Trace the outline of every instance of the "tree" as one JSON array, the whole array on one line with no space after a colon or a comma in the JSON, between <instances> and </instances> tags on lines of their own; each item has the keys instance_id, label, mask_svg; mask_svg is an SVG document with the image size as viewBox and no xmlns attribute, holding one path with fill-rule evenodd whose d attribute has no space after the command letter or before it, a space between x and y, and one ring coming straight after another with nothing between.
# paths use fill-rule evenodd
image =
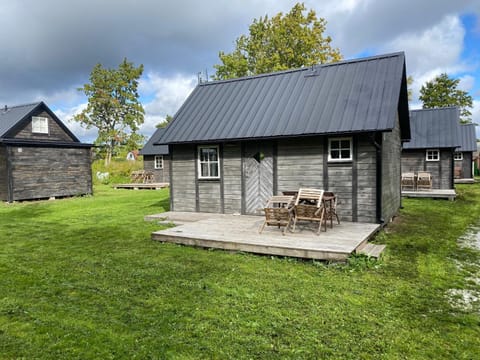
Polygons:
<instances>
[{"instance_id":1,"label":"tree","mask_svg":"<svg viewBox=\"0 0 480 360\"><path fill-rule=\"evenodd\" d=\"M255 20L249 27L249 35L241 35L236 41L236 49L231 53L227 54L222 51L218 52L222 64L214 65L216 70L215 79L226 79L308 66L318 64L338 61L342 59L339 50L331 47L331 37L322 35L326 28L326 20L322 18L317 18L315 11L310 9L305 15L306 8L303 3L298 3L286 14L279 13L269 20L268 15Z\"/></svg>"},{"instance_id":2,"label":"tree","mask_svg":"<svg viewBox=\"0 0 480 360\"><path fill-rule=\"evenodd\" d=\"M95 65L90 76L90 82L77 90L84 92L88 100L87 107L81 113L74 116L75 120L88 129L94 127L98 129L98 136L95 144L105 147L105 165L109 165L116 147L129 138L129 132L135 133L144 121L144 109L138 98L138 80L143 72L143 65L136 67L125 59L116 69L108 69L99 64Z\"/></svg>"},{"instance_id":3,"label":"tree","mask_svg":"<svg viewBox=\"0 0 480 360\"><path fill-rule=\"evenodd\" d=\"M471 120L470 116L472 115L469 109L473 108L473 98L465 91L457 89L460 79L450 79L446 73L443 73L431 81L428 81L421 87L419 99L423 102L423 108L435 108L451 106L458 106L460 110L461 122L470 124Z\"/></svg>"},{"instance_id":4,"label":"tree","mask_svg":"<svg viewBox=\"0 0 480 360\"><path fill-rule=\"evenodd\" d=\"M163 128L167 127L169 123L173 120L173 118L172 116L167 114L164 121L161 122L156 125L156 128Z\"/></svg>"}]
</instances>

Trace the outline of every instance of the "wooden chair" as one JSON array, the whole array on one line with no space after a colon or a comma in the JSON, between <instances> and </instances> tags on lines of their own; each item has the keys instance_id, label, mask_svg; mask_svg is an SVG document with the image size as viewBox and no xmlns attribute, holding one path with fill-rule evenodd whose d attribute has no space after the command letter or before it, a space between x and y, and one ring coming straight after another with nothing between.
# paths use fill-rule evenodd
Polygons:
<instances>
[{"instance_id":1,"label":"wooden chair","mask_svg":"<svg viewBox=\"0 0 480 360\"><path fill-rule=\"evenodd\" d=\"M432 188L432 178L430 173L428 172L418 172L417 177L417 183L416 181L417 190L431 190Z\"/></svg>"},{"instance_id":2,"label":"wooden chair","mask_svg":"<svg viewBox=\"0 0 480 360\"><path fill-rule=\"evenodd\" d=\"M284 235L290 224L292 217L293 206L294 198L293 196L272 196L268 201L264 209L265 215L265 221L259 229L260 235L264 229L265 225L272 226L278 226L279 229L283 225L282 235Z\"/></svg>"},{"instance_id":3,"label":"wooden chair","mask_svg":"<svg viewBox=\"0 0 480 360\"><path fill-rule=\"evenodd\" d=\"M333 219L336 218L338 224L340 224L339 216L338 218L336 207L337 209L337 197L333 192L325 191L323 195L322 201L323 201L325 208L325 212L324 216L325 218L325 222L329 220L330 220L330 227L333 228Z\"/></svg>"},{"instance_id":4,"label":"wooden chair","mask_svg":"<svg viewBox=\"0 0 480 360\"><path fill-rule=\"evenodd\" d=\"M298 220L305 220L310 221L319 222L317 233L318 235L320 233L322 224L324 222L324 218L325 210L322 201L322 199L324 192L323 190L306 188L299 189L297 197L295 201L294 210L293 231L295 231L296 224ZM325 223L325 232L326 230L326 221Z\"/></svg>"},{"instance_id":5,"label":"wooden chair","mask_svg":"<svg viewBox=\"0 0 480 360\"><path fill-rule=\"evenodd\" d=\"M409 187L413 192L415 189L415 174L412 172L408 172L406 173L402 173L401 178L401 187L402 191L405 190L407 190Z\"/></svg>"},{"instance_id":6,"label":"wooden chair","mask_svg":"<svg viewBox=\"0 0 480 360\"><path fill-rule=\"evenodd\" d=\"M135 170L137 171L132 171L131 176L131 182L134 183L143 183L144 175L144 170Z\"/></svg>"}]
</instances>

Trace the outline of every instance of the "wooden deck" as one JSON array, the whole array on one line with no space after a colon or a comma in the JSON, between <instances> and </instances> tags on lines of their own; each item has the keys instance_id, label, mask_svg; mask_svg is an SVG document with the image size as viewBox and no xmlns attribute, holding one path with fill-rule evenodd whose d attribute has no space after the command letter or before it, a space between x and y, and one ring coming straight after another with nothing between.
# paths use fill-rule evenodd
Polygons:
<instances>
[{"instance_id":1,"label":"wooden deck","mask_svg":"<svg viewBox=\"0 0 480 360\"><path fill-rule=\"evenodd\" d=\"M166 187L169 187L169 183L130 183L128 184L118 184L114 185L115 190L116 189L132 189L136 190L145 189L155 190L162 189Z\"/></svg>"},{"instance_id":2,"label":"wooden deck","mask_svg":"<svg viewBox=\"0 0 480 360\"><path fill-rule=\"evenodd\" d=\"M351 254L355 252L361 252L371 237L380 229L380 225L374 224L343 222L339 225L334 223L333 229L328 228L327 232L322 232L317 236L315 232L316 227L309 224L301 224L294 233L287 231L285 237L277 227L266 226L262 234L257 233L259 228L263 222L264 217L254 216L197 213L174 212L169 212L157 215L147 216L144 220L159 220L165 222L171 222L182 225L152 233L152 240L194 246L281 256L336 261L343 261ZM383 246L379 252L383 250Z\"/></svg>"},{"instance_id":3,"label":"wooden deck","mask_svg":"<svg viewBox=\"0 0 480 360\"><path fill-rule=\"evenodd\" d=\"M404 197L417 198L426 198L443 199L447 199L452 201L455 200L456 196L456 191L453 189L431 189L433 190L425 191L407 191L403 190L402 192L402 196Z\"/></svg>"},{"instance_id":4,"label":"wooden deck","mask_svg":"<svg viewBox=\"0 0 480 360\"><path fill-rule=\"evenodd\" d=\"M457 179L454 179L454 183L457 184L473 184L475 183L475 179L473 178L461 178Z\"/></svg>"}]
</instances>

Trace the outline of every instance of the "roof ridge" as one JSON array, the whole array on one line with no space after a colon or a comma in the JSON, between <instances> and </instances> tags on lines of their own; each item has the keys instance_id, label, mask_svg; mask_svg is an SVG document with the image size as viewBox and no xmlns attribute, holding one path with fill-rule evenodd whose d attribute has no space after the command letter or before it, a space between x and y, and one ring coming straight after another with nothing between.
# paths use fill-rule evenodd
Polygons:
<instances>
[{"instance_id":1,"label":"roof ridge","mask_svg":"<svg viewBox=\"0 0 480 360\"><path fill-rule=\"evenodd\" d=\"M10 106L6 105L7 109L12 109L24 107L35 105L38 105L42 103L42 101L36 101L38 102L27 103Z\"/></svg>"},{"instance_id":2,"label":"roof ridge","mask_svg":"<svg viewBox=\"0 0 480 360\"><path fill-rule=\"evenodd\" d=\"M433 108L429 108L415 109L410 110L410 112L430 111L440 110L451 109L459 109L459 107L455 105L451 105L453 106L446 106Z\"/></svg>"},{"instance_id":3,"label":"roof ridge","mask_svg":"<svg viewBox=\"0 0 480 360\"><path fill-rule=\"evenodd\" d=\"M361 58L357 58L328 63L312 65L299 68L289 69L266 73L247 76L236 78L220 80L216 80L203 83L199 84L199 86L206 86L213 85L221 83L226 83L253 79L266 77L275 76L282 74L305 71L315 68L315 69L319 68L335 66L339 66L347 64L363 62L382 59L391 57L400 56L405 56L404 51L399 51L401 52L396 52L384 54L365 57Z\"/></svg>"}]
</instances>

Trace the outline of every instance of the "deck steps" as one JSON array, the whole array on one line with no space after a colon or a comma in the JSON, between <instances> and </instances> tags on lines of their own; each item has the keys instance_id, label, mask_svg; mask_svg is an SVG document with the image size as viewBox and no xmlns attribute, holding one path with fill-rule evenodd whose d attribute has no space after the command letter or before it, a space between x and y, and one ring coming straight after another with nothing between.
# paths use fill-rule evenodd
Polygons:
<instances>
[{"instance_id":1,"label":"deck steps","mask_svg":"<svg viewBox=\"0 0 480 360\"><path fill-rule=\"evenodd\" d=\"M366 243L365 247L364 245L360 250L356 249L359 254L363 254L369 257L379 258L386 247L386 245L379 245L370 243Z\"/></svg>"}]
</instances>

